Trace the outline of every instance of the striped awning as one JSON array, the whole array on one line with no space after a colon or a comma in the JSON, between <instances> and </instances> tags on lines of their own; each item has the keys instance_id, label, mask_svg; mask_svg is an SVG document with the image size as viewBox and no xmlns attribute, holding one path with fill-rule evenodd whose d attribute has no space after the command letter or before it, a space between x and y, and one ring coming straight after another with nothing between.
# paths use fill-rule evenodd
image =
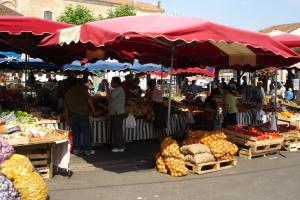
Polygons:
<instances>
[{"instance_id":1,"label":"striped awning","mask_svg":"<svg viewBox=\"0 0 300 200\"><path fill-rule=\"evenodd\" d=\"M290 65L296 63L299 59L296 53L267 35L260 33L243 30L222 25L197 18L170 16L156 16L146 16L124 17L87 23L80 26L59 30L54 34L45 38L41 43L42 46L61 48L68 48L72 51L81 51L84 55L88 49L95 48L101 49L106 52L116 52L118 53L109 55L116 59L121 59L118 52L124 51L132 54L132 59L137 58L142 63L164 64L166 66L171 66L171 60L178 66L185 67L206 65L213 65L223 67L245 67L249 68L275 66L281 67ZM174 57L171 59L171 53L174 49Z\"/></svg>"}]
</instances>

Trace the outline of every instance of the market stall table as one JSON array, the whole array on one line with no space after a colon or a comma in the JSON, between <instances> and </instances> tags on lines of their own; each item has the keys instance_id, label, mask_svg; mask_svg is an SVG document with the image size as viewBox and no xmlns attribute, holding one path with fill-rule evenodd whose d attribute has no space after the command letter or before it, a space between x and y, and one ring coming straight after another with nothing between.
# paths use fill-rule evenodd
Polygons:
<instances>
[{"instance_id":1,"label":"market stall table","mask_svg":"<svg viewBox=\"0 0 300 200\"><path fill-rule=\"evenodd\" d=\"M136 118L136 128L130 129L125 127L125 122L123 126L125 142L140 141L148 140L158 138L154 130L152 122L145 119ZM109 119L105 117L99 118L92 118L91 123L93 138L93 144L102 144L111 143L111 139L110 126ZM169 134L171 136L177 137L181 137L184 131L187 127L187 121L186 112L181 114L176 114L172 115L171 120L171 128ZM36 122L40 125L44 126L48 128L52 128L66 130L71 130L66 123L55 120L48 120L46 121L42 121Z\"/></svg>"},{"instance_id":2,"label":"market stall table","mask_svg":"<svg viewBox=\"0 0 300 200\"><path fill-rule=\"evenodd\" d=\"M25 144L21 144L13 145L14 149L15 149L16 153L24 155L29 158L36 171L41 174L45 178L53 178L53 167L56 166L68 169L70 158L69 144L68 140L62 140L60 141L50 141L48 142L44 141Z\"/></svg>"}]
</instances>

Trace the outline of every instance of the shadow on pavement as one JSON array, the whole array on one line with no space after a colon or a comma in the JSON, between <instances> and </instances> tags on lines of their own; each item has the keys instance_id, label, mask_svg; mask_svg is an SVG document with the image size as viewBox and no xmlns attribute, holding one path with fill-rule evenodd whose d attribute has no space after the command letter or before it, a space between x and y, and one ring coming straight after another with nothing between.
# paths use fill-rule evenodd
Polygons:
<instances>
[{"instance_id":1,"label":"shadow on pavement","mask_svg":"<svg viewBox=\"0 0 300 200\"><path fill-rule=\"evenodd\" d=\"M133 142L126 145L126 149L124 153L112 153L111 150L112 149L110 145L97 146L94 148L96 152L94 155L88 156L81 154L77 156L72 154L70 168L73 172L79 171L91 171L95 170L100 169L107 171L118 173L122 173L134 171L154 169L155 165L154 158L155 153L159 151L159 141L148 141L146 142Z\"/></svg>"}]
</instances>

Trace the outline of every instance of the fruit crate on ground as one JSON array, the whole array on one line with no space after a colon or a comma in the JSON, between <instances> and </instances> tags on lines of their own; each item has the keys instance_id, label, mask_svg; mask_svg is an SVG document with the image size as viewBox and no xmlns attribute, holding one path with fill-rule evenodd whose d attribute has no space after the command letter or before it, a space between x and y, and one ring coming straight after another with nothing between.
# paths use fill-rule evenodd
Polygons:
<instances>
[{"instance_id":1,"label":"fruit crate on ground","mask_svg":"<svg viewBox=\"0 0 300 200\"><path fill-rule=\"evenodd\" d=\"M252 148L248 149L240 149L239 152L239 157L244 158L250 160L254 158L261 157L265 157L269 155L272 155L277 154L281 151L278 149L269 150L254 152L250 149Z\"/></svg>"},{"instance_id":2,"label":"fruit crate on ground","mask_svg":"<svg viewBox=\"0 0 300 200\"><path fill-rule=\"evenodd\" d=\"M28 157L34 167L35 171L39 173L43 178L52 178L52 171L53 171L51 159L51 147L48 146L51 144L41 144L37 145L33 145L21 146L14 147L17 153L25 156Z\"/></svg>"},{"instance_id":3,"label":"fruit crate on ground","mask_svg":"<svg viewBox=\"0 0 300 200\"><path fill-rule=\"evenodd\" d=\"M283 138L279 138L269 139L259 140L255 137L248 135L243 134L229 130L225 129L223 129L223 131L226 135L229 141L230 141L238 145L240 150L239 155L241 157L251 159L255 157L268 155L271 153L275 153L279 152L282 147L283 142Z\"/></svg>"},{"instance_id":4,"label":"fruit crate on ground","mask_svg":"<svg viewBox=\"0 0 300 200\"><path fill-rule=\"evenodd\" d=\"M284 150L291 152L297 152L300 147L300 139L298 137L292 136L288 134L283 134L286 136L284 136L283 149Z\"/></svg>"},{"instance_id":5,"label":"fruit crate on ground","mask_svg":"<svg viewBox=\"0 0 300 200\"><path fill-rule=\"evenodd\" d=\"M206 163L196 164L194 164L187 162L186 163L187 168L192 171L192 172L200 175L203 174L215 172L231 168L237 165L237 161L234 157L234 159L228 160L218 161Z\"/></svg>"}]
</instances>

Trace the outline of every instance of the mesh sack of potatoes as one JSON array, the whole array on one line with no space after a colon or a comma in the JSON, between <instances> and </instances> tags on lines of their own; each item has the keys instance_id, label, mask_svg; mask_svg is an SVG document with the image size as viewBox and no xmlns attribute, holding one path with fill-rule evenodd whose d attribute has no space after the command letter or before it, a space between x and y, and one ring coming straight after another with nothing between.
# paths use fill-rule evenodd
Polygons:
<instances>
[{"instance_id":1,"label":"mesh sack of potatoes","mask_svg":"<svg viewBox=\"0 0 300 200\"><path fill-rule=\"evenodd\" d=\"M184 160L177 158L171 157L167 157L169 158L165 158L165 163L168 170L171 176L177 177L184 176L188 175L189 173L188 169L186 168Z\"/></svg>"},{"instance_id":2,"label":"mesh sack of potatoes","mask_svg":"<svg viewBox=\"0 0 300 200\"><path fill-rule=\"evenodd\" d=\"M211 162L215 161L215 157L210 153L201 153L203 154L191 155L186 155L184 159L187 162L189 162L193 164L198 164Z\"/></svg>"},{"instance_id":3,"label":"mesh sack of potatoes","mask_svg":"<svg viewBox=\"0 0 300 200\"><path fill-rule=\"evenodd\" d=\"M45 182L41 176L37 173L36 172L32 172L27 174L26 175L18 176L14 179L14 186L19 193L20 196L22 200L46 200L48 195L48 188Z\"/></svg>"},{"instance_id":4,"label":"mesh sack of potatoes","mask_svg":"<svg viewBox=\"0 0 300 200\"><path fill-rule=\"evenodd\" d=\"M202 137L200 138L200 142L204 144L206 144L211 141L221 140L225 140L226 139L226 135L222 132L218 131L214 131L214 132L209 133L211 134L206 134Z\"/></svg>"},{"instance_id":5,"label":"mesh sack of potatoes","mask_svg":"<svg viewBox=\"0 0 300 200\"><path fill-rule=\"evenodd\" d=\"M198 144L200 143L197 144L185 145L180 148L181 153L185 154L185 155L189 154L194 155L204 153L211 153L211 151L208 146L207 146L203 144Z\"/></svg>"},{"instance_id":6,"label":"mesh sack of potatoes","mask_svg":"<svg viewBox=\"0 0 300 200\"><path fill-rule=\"evenodd\" d=\"M17 154L13 154L9 159L4 162L0 164L0 173L5 175L8 179L13 180L14 180L16 176L27 175L27 174L32 172L33 171L33 167L30 161L26 156Z\"/></svg>"},{"instance_id":7,"label":"mesh sack of potatoes","mask_svg":"<svg viewBox=\"0 0 300 200\"><path fill-rule=\"evenodd\" d=\"M168 172L168 171L165 164L164 160L161 155L160 153L157 153L155 157L156 165L157 170L161 173L167 174Z\"/></svg>"},{"instance_id":8,"label":"mesh sack of potatoes","mask_svg":"<svg viewBox=\"0 0 300 200\"><path fill-rule=\"evenodd\" d=\"M232 143L225 140L211 140L207 142L207 146L210 148L212 153L218 160L223 157L227 155L228 156L233 156L237 153L238 149L236 145Z\"/></svg>"},{"instance_id":9,"label":"mesh sack of potatoes","mask_svg":"<svg viewBox=\"0 0 300 200\"><path fill-rule=\"evenodd\" d=\"M161 153L164 158L169 157L173 157L182 158L182 155L181 155L178 143L174 140L172 138L168 137L169 138L165 138L162 142L161 145Z\"/></svg>"},{"instance_id":10,"label":"mesh sack of potatoes","mask_svg":"<svg viewBox=\"0 0 300 200\"><path fill-rule=\"evenodd\" d=\"M218 140L222 140L226 139L226 135L223 132L219 131L195 131L193 132L188 132L187 137L187 139L182 142L181 145L181 146L200 143L206 144L210 141Z\"/></svg>"},{"instance_id":11,"label":"mesh sack of potatoes","mask_svg":"<svg viewBox=\"0 0 300 200\"><path fill-rule=\"evenodd\" d=\"M226 139L226 135L223 132L219 131L208 131L199 130L195 131L189 131L186 136L189 141L189 139L202 138L210 138L215 140L222 139Z\"/></svg>"}]
</instances>

